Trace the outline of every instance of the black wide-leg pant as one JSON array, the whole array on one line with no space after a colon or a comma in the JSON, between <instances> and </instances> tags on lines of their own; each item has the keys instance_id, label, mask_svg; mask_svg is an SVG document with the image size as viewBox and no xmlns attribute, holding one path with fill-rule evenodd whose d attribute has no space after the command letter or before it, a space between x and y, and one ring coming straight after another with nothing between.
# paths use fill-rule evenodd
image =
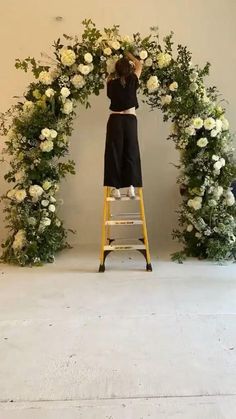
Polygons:
<instances>
[{"instance_id":1,"label":"black wide-leg pant","mask_svg":"<svg viewBox=\"0 0 236 419\"><path fill-rule=\"evenodd\" d=\"M107 123L106 139L104 165L104 186L112 186L116 188L128 187L128 186L132 185L136 187L142 187L142 178L140 156L137 131L137 119L135 115L131 114L111 114Z\"/></svg>"}]
</instances>

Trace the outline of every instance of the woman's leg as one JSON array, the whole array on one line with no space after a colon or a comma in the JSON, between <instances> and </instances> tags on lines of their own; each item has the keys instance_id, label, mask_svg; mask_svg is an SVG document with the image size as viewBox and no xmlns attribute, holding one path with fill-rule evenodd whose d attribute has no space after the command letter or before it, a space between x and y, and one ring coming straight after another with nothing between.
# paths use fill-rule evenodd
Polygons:
<instances>
[{"instance_id":1,"label":"woman's leg","mask_svg":"<svg viewBox=\"0 0 236 419\"><path fill-rule=\"evenodd\" d=\"M138 140L137 124L137 120L136 116L132 115L125 115L124 145L123 151L124 153L124 160L122 182L123 186L129 186L131 185L135 187L142 187L142 181L141 164L139 147Z\"/></svg>"},{"instance_id":2,"label":"woman's leg","mask_svg":"<svg viewBox=\"0 0 236 419\"><path fill-rule=\"evenodd\" d=\"M118 189L122 186L121 183L122 159L123 159L123 142L124 138L123 131L123 115L114 114L110 116L107 124L106 141L105 149L104 168L104 186L112 186Z\"/></svg>"}]
</instances>

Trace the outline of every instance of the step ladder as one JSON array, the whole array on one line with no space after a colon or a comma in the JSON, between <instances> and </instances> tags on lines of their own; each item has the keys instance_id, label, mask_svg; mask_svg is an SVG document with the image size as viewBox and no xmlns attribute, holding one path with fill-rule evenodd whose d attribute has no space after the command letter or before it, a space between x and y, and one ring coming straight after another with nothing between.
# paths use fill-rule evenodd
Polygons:
<instances>
[{"instance_id":1,"label":"step ladder","mask_svg":"<svg viewBox=\"0 0 236 419\"><path fill-rule=\"evenodd\" d=\"M111 187L104 187L104 200L103 215L102 234L100 258L99 272L105 272L105 261L108 254L113 251L130 250L136 250L143 254L146 260L146 271L152 271L147 231L142 188L137 188L138 194L133 198L122 195L120 199L117 199L111 196ZM117 244L116 242L122 239L115 239L110 236L111 226L126 226L129 228L136 225L140 225L142 229L142 237L138 239L123 239L127 243ZM140 213L125 213L115 214L115 220L111 212L111 204L115 201L132 201L139 201L139 205ZM134 244L134 240L139 242Z\"/></svg>"}]
</instances>

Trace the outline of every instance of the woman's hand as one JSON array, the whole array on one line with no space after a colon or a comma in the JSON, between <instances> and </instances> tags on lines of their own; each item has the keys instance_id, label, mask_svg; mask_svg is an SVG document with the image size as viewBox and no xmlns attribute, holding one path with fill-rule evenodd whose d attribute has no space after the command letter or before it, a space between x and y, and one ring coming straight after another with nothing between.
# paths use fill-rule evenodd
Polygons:
<instances>
[{"instance_id":1,"label":"woman's hand","mask_svg":"<svg viewBox=\"0 0 236 419\"><path fill-rule=\"evenodd\" d=\"M143 65L143 62L135 57L130 51L125 51L125 53L126 57L132 61L135 67L134 72L137 76L139 78L141 74Z\"/></svg>"}]
</instances>

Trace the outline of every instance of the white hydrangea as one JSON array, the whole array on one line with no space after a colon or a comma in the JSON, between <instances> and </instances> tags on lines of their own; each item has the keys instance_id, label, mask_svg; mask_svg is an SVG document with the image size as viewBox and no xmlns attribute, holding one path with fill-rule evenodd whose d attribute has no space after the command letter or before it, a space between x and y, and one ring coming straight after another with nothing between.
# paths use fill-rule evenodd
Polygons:
<instances>
[{"instance_id":1,"label":"white hydrangea","mask_svg":"<svg viewBox=\"0 0 236 419\"><path fill-rule=\"evenodd\" d=\"M197 141L197 145L202 148L206 146L208 143L208 141L206 137L202 137Z\"/></svg>"},{"instance_id":2,"label":"white hydrangea","mask_svg":"<svg viewBox=\"0 0 236 419\"><path fill-rule=\"evenodd\" d=\"M192 123L194 128L197 129L201 129L203 126L203 119L201 117L197 117L193 119L193 123Z\"/></svg>"},{"instance_id":3,"label":"white hydrangea","mask_svg":"<svg viewBox=\"0 0 236 419\"><path fill-rule=\"evenodd\" d=\"M67 98L71 93L69 89L66 87L62 87L60 91L61 95L63 98Z\"/></svg>"},{"instance_id":4,"label":"white hydrangea","mask_svg":"<svg viewBox=\"0 0 236 419\"><path fill-rule=\"evenodd\" d=\"M75 63L76 59L76 57L75 53L72 49L64 48L66 49L62 49L61 54L61 61L64 66L71 66Z\"/></svg>"},{"instance_id":5,"label":"white hydrangea","mask_svg":"<svg viewBox=\"0 0 236 419\"><path fill-rule=\"evenodd\" d=\"M31 115L34 110L34 103L31 101L26 100L23 105L23 110L24 114L29 115Z\"/></svg>"},{"instance_id":6,"label":"white hydrangea","mask_svg":"<svg viewBox=\"0 0 236 419\"><path fill-rule=\"evenodd\" d=\"M218 185L220 186L215 187L213 191L213 195L216 200L219 200L222 195L223 195L223 191L224 191L222 186Z\"/></svg>"},{"instance_id":7,"label":"white hydrangea","mask_svg":"<svg viewBox=\"0 0 236 419\"><path fill-rule=\"evenodd\" d=\"M84 58L85 62L88 63L92 63L93 59L93 57L91 53L85 53Z\"/></svg>"},{"instance_id":8,"label":"white hydrangea","mask_svg":"<svg viewBox=\"0 0 236 419\"><path fill-rule=\"evenodd\" d=\"M207 117L204 121L204 128L207 130L213 130L211 129L215 128L216 123L214 118L210 117L208 119Z\"/></svg>"},{"instance_id":9,"label":"white hydrangea","mask_svg":"<svg viewBox=\"0 0 236 419\"><path fill-rule=\"evenodd\" d=\"M29 217L27 220L29 225L35 226L37 221L35 217Z\"/></svg>"},{"instance_id":10,"label":"white hydrangea","mask_svg":"<svg viewBox=\"0 0 236 419\"><path fill-rule=\"evenodd\" d=\"M50 152L53 148L54 147L53 142L52 140L46 140L40 143L40 149L44 152Z\"/></svg>"},{"instance_id":11,"label":"white hydrangea","mask_svg":"<svg viewBox=\"0 0 236 419\"><path fill-rule=\"evenodd\" d=\"M133 41L133 37L132 37L128 35L125 35L121 37L121 41L127 43L132 43Z\"/></svg>"},{"instance_id":12,"label":"white hydrangea","mask_svg":"<svg viewBox=\"0 0 236 419\"><path fill-rule=\"evenodd\" d=\"M208 205L211 207L213 207L217 206L217 201L215 199L211 199L208 201Z\"/></svg>"},{"instance_id":13,"label":"white hydrangea","mask_svg":"<svg viewBox=\"0 0 236 419\"><path fill-rule=\"evenodd\" d=\"M52 83L53 79L52 74L50 72L46 71L41 71L39 74L39 78L38 78L40 83L47 85L50 85Z\"/></svg>"},{"instance_id":14,"label":"white hydrangea","mask_svg":"<svg viewBox=\"0 0 236 419\"><path fill-rule=\"evenodd\" d=\"M168 53L160 52L157 56L157 61L159 68L164 68L168 66L169 66L170 63L172 59L171 55Z\"/></svg>"},{"instance_id":15,"label":"white hydrangea","mask_svg":"<svg viewBox=\"0 0 236 419\"><path fill-rule=\"evenodd\" d=\"M166 105L170 104L171 100L172 100L172 96L170 95L164 95L166 96L161 96L161 103L163 106Z\"/></svg>"},{"instance_id":16,"label":"white hydrangea","mask_svg":"<svg viewBox=\"0 0 236 419\"><path fill-rule=\"evenodd\" d=\"M150 77L147 82L147 84L148 92L150 93L154 92L159 88L160 84L159 80L158 80L157 76L150 76Z\"/></svg>"},{"instance_id":17,"label":"white hydrangea","mask_svg":"<svg viewBox=\"0 0 236 419\"><path fill-rule=\"evenodd\" d=\"M49 88L45 91L45 95L49 98L53 97L55 94L55 90L51 88Z\"/></svg>"},{"instance_id":18,"label":"white hydrangea","mask_svg":"<svg viewBox=\"0 0 236 419\"><path fill-rule=\"evenodd\" d=\"M38 200L38 199L43 193L44 192L43 189L40 185L34 184L36 185L31 185L29 189L29 193L31 197Z\"/></svg>"},{"instance_id":19,"label":"white hydrangea","mask_svg":"<svg viewBox=\"0 0 236 419\"><path fill-rule=\"evenodd\" d=\"M80 89L81 88L85 85L85 81L83 76L79 74L77 74L72 77L71 82L76 89Z\"/></svg>"},{"instance_id":20,"label":"white hydrangea","mask_svg":"<svg viewBox=\"0 0 236 419\"><path fill-rule=\"evenodd\" d=\"M103 53L104 55L109 56L112 54L112 51L110 47L106 47L105 49L104 47Z\"/></svg>"},{"instance_id":21,"label":"white hydrangea","mask_svg":"<svg viewBox=\"0 0 236 419\"><path fill-rule=\"evenodd\" d=\"M16 201L20 203L21 202L23 202L27 195L25 190L23 189L18 189L17 191L16 189L15 196Z\"/></svg>"},{"instance_id":22,"label":"white hydrangea","mask_svg":"<svg viewBox=\"0 0 236 419\"><path fill-rule=\"evenodd\" d=\"M140 50L139 56L141 60L145 60L148 56L148 54L146 50L142 50L141 52Z\"/></svg>"},{"instance_id":23,"label":"white hydrangea","mask_svg":"<svg viewBox=\"0 0 236 419\"><path fill-rule=\"evenodd\" d=\"M178 83L175 81L173 82L169 85L169 90L174 92L175 91L178 89Z\"/></svg>"},{"instance_id":24,"label":"white hydrangea","mask_svg":"<svg viewBox=\"0 0 236 419\"><path fill-rule=\"evenodd\" d=\"M202 197L197 196L197 197L188 200L187 205L195 210L199 210L202 206Z\"/></svg>"},{"instance_id":25,"label":"white hydrangea","mask_svg":"<svg viewBox=\"0 0 236 419\"><path fill-rule=\"evenodd\" d=\"M62 112L65 114L69 115L73 110L73 102L71 100L67 99L66 99L63 106Z\"/></svg>"}]
</instances>

